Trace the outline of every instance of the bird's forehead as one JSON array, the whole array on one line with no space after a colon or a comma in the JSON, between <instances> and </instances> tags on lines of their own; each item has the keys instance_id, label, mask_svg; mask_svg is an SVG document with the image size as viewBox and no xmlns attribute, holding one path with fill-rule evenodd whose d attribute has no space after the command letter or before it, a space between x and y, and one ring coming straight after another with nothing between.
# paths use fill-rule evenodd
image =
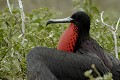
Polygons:
<instances>
[{"instance_id":1,"label":"bird's forehead","mask_svg":"<svg viewBox=\"0 0 120 80\"><path fill-rule=\"evenodd\" d=\"M80 11L75 13L70 17L76 20L84 19L88 19L89 20L90 19L88 15L84 12L82 11Z\"/></svg>"},{"instance_id":2,"label":"bird's forehead","mask_svg":"<svg viewBox=\"0 0 120 80\"><path fill-rule=\"evenodd\" d=\"M85 12L81 11L75 13L71 16L82 16L87 15Z\"/></svg>"}]
</instances>

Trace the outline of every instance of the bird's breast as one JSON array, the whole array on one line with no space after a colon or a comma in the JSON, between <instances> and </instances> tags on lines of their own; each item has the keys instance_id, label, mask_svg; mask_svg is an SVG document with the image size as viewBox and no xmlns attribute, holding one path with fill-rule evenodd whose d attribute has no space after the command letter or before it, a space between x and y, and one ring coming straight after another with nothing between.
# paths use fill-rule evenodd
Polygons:
<instances>
[{"instance_id":1,"label":"bird's breast","mask_svg":"<svg viewBox=\"0 0 120 80\"><path fill-rule=\"evenodd\" d=\"M59 40L57 48L59 50L67 51L68 52L73 52L75 47L78 35L78 29L72 22L69 27L64 31Z\"/></svg>"}]
</instances>

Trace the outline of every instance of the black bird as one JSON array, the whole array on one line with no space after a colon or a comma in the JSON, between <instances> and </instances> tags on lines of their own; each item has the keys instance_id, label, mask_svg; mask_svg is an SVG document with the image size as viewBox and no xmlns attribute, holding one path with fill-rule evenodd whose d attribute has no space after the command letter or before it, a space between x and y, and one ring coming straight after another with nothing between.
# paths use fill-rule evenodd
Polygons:
<instances>
[{"instance_id":1,"label":"black bird","mask_svg":"<svg viewBox=\"0 0 120 80\"><path fill-rule=\"evenodd\" d=\"M95 40L91 38L89 34L90 26L90 19L88 15L84 12L82 11L74 13L71 17L70 17L63 19L53 19L48 21L47 24L56 23L70 23L70 26L65 30L60 39L58 45L57 50L43 47L37 47L32 49L29 53L27 57L27 70L28 80L88 80L88 78L84 76L84 71L92 69L91 66L94 63L101 76L103 76L103 74L107 74L108 72L112 72L114 80L120 80L120 61L112 56L112 55L106 53L103 49ZM93 71L92 73L94 77L95 77L99 76Z\"/></svg>"}]
</instances>

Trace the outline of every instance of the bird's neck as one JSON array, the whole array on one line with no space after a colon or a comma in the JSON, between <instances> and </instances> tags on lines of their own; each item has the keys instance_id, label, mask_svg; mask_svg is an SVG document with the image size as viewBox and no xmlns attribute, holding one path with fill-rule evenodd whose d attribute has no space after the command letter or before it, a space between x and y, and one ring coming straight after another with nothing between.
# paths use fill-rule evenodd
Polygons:
<instances>
[{"instance_id":1,"label":"bird's neck","mask_svg":"<svg viewBox=\"0 0 120 80\"><path fill-rule=\"evenodd\" d=\"M73 52L74 51L74 47L75 47L78 36L78 29L72 22L69 27L64 31L59 40L58 44L57 49L60 50L68 52Z\"/></svg>"},{"instance_id":2,"label":"bird's neck","mask_svg":"<svg viewBox=\"0 0 120 80\"><path fill-rule=\"evenodd\" d=\"M81 43L88 39L89 39L89 31L86 31L81 29L81 31L78 27L77 28L75 24L71 23L69 27L64 31L59 40L58 44L57 49L60 50L68 52L76 52L76 51L79 47Z\"/></svg>"},{"instance_id":3,"label":"bird's neck","mask_svg":"<svg viewBox=\"0 0 120 80\"><path fill-rule=\"evenodd\" d=\"M81 48L81 45L83 45L87 42L85 41L89 41L91 37L90 38L89 32L87 33L80 31L79 32L78 37L76 42L76 46L74 48L74 52L75 52ZM86 46L87 46L87 45L86 44Z\"/></svg>"}]
</instances>

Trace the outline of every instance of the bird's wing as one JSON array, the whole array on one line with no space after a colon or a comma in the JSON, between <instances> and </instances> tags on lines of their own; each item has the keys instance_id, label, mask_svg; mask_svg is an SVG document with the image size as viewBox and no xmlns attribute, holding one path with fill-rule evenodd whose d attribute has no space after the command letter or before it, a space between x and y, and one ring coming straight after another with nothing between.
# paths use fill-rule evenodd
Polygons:
<instances>
[{"instance_id":1,"label":"bird's wing","mask_svg":"<svg viewBox=\"0 0 120 80\"><path fill-rule=\"evenodd\" d=\"M33 48L35 49L32 49L29 53L27 57L27 76L28 80L57 80L57 79L50 71L44 63L44 62L41 57L42 56L38 54L39 52L37 51L42 51L37 48ZM42 52L39 53L42 54Z\"/></svg>"},{"instance_id":2,"label":"bird's wing","mask_svg":"<svg viewBox=\"0 0 120 80\"><path fill-rule=\"evenodd\" d=\"M108 55L109 59L110 58L113 65L112 71L111 71L113 74L113 79L116 80L120 80L120 60L119 60L116 58L111 54L105 54Z\"/></svg>"},{"instance_id":3,"label":"bird's wing","mask_svg":"<svg viewBox=\"0 0 120 80\"><path fill-rule=\"evenodd\" d=\"M60 78L67 78L65 77L76 80L79 79L87 79L84 76L84 72L87 70L93 69L91 67L92 64L95 64L97 69L101 74L104 74L110 71L108 69L99 58L91 54L86 53L82 52L80 53L82 54L77 54L69 53L61 51L60 51L53 49L42 47L37 47L33 49L29 52L29 54L27 58L27 64L28 76L30 73L33 77L34 74L38 76L34 76L35 78L39 77L41 78L41 75L45 75L49 77L48 78L50 78L50 76L52 76L52 78L50 79L37 79L38 80L53 80L57 78L55 77ZM97 73L93 72L94 75L97 75L95 74ZM46 74L48 73L49 74L51 75L47 75ZM44 77L46 76L42 76Z\"/></svg>"}]
</instances>

